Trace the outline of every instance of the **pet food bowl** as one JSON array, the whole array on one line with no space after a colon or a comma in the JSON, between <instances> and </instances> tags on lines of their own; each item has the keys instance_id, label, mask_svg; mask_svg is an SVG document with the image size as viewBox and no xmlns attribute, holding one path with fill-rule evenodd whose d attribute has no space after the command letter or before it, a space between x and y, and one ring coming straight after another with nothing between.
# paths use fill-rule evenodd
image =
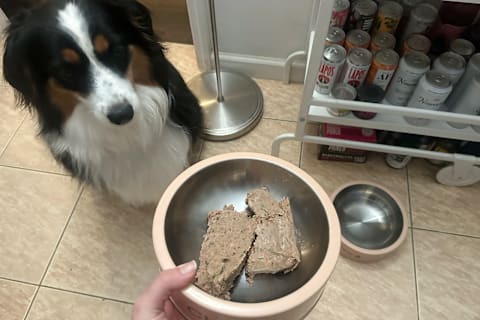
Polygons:
<instances>
[{"instance_id":1,"label":"pet food bowl","mask_svg":"<svg viewBox=\"0 0 480 320\"><path fill-rule=\"evenodd\" d=\"M337 212L341 227L342 241L341 254L346 257L360 261L373 261L378 260L393 252L405 241L408 227L408 219L405 211L400 203L392 193L380 186L369 182L355 182L343 186L332 196L333 202Z\"/></svg>"},{"instance_id":2,"label":"pet food bowl","mask_svg":"<svg viewBox=\"0 0 480 320\"><path fill-rule=\"evenodd\" d=\"M194 285L172 296L172 300L187 319L250 319L293 320L303 318L314 306L322 294L323 289L333 270L340 253L340 225L332 202L319 184L302 170L288 162L272 156L253 153L229 153L204 160L187 169L174 180L163 194L156 210L153 227L153 239L156 255L162 270L171 268L193 259L198 260L203 236L207 229L207 217L209 210L222 209L225 204L233 204L238 212L246 208L245 199L248 191L264 186L268 187L273 196L278 200L284 196L289 197L295 225L297 230L297 243L301 252L302 260L297 269L287 274L267 275L257 275L252 285L246 281L245 274L240 275L231 294L231 302L210 295Z\"/></svg>"}]
</instances>

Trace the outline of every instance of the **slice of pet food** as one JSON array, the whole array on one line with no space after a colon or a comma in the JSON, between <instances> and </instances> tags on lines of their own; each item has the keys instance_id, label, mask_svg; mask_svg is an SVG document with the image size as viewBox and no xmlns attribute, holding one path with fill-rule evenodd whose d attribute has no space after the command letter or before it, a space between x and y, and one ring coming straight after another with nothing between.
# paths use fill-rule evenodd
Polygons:
<instances>
[{"instance_id":1,"label":"slice of pet food","mask_svg":"<svg viewBox=\"0 0 480 320\"><path fill-rule=\"evenodd\" d=\"M199 261L200 259L199 268L196 275L196 285L200 288L214 296L228 300L230 300L230 291L233 286L235 280L239 275L244 267L247 255L252 245L255 235L255 220L250 217L247 212L236 212L233 206L227 206L222 210L218 210L209 212L208 217L208 228L201 247Z\"/></svg>"},{"instance_id":2,"label":"slice of pet food","mask_svg":"<svg viewBox=\"0 0 480 320\"><path fill-rule=\"evenodd\" d=\"M282 198L278 204L266 188L262 188L249 192L247 195L246 203L255 215L254 217L257 222L255 231L256 237L246 265L246 272L251 281L256 274L273 274L281 272L286 273L292 271L297 267L301 260L301 255L296 243L295 227L288 198Z\"/></svg>"}]
</instances>

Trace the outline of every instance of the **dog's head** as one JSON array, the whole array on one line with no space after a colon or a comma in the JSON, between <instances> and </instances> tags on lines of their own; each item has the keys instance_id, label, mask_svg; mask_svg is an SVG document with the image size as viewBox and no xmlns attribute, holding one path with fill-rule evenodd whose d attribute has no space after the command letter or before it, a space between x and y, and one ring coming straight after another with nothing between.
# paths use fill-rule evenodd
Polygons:
<instances>
[{"instance_id":1,"label":"dog's head","mask_svg":"<svg viewBox=\"0 0 480 320\"><path fill-rule=\"evenodd\" d=\"M13 17L6 33L4 60L4 77L16 90L21 103L37 110L43 127L49 130L56 129L61 130L62 126L79 107L94 115L95 120L111 126L116 126L128 123L134 118L141 102L136 88L140 86L167 87L167 63L163 54L163 49L155 37L149 12L144 6L134 0L52 0L43 5Z\"/></svg>"}]
</instances>

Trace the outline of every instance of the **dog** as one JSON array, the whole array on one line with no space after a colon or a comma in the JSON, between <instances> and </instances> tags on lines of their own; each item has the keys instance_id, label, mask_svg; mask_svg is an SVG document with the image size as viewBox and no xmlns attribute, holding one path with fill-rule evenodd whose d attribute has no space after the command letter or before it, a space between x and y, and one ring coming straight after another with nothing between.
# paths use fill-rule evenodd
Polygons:
<instances>
[{"instance_id":1,"label":"dog","mask_svg":"<svg viewBox=\"0 0 480 320\"><path fill-rule=\"evenodd\" d=\"M154 33L150 13L146 7L134 0L53 0L13 17L7 29L3 64L5 80L15 89L19 104L25 106L37 115L40 130L39 134L46 143L53 156L74 178L114 195L131 205L140 206L158 201L168 184L190 164L189 157L192 147L200 138L203 125L203 116L198 101L174 66L167 60L164 47Z\"/></svg>"}]
</instances>

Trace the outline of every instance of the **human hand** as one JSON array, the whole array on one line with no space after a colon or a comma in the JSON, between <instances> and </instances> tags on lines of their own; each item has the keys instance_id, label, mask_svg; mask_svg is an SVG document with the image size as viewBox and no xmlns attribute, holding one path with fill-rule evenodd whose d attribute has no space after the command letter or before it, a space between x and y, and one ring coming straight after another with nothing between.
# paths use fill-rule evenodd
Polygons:
<instances>
[{"instance_id":1,"label":"human hand","mask_svg":"<svg viewBox=\"0 0 480 320\"><path fill-rule=\"evenodd\" d=\"M187 287L194 279L197 266L195 260L184 264L173 269L162 271L152 282L149 286L136 300L133 309L132 320L179 320L184 319L176 309L169 299L170 295Z\"/></svg>"}]
</instances>

